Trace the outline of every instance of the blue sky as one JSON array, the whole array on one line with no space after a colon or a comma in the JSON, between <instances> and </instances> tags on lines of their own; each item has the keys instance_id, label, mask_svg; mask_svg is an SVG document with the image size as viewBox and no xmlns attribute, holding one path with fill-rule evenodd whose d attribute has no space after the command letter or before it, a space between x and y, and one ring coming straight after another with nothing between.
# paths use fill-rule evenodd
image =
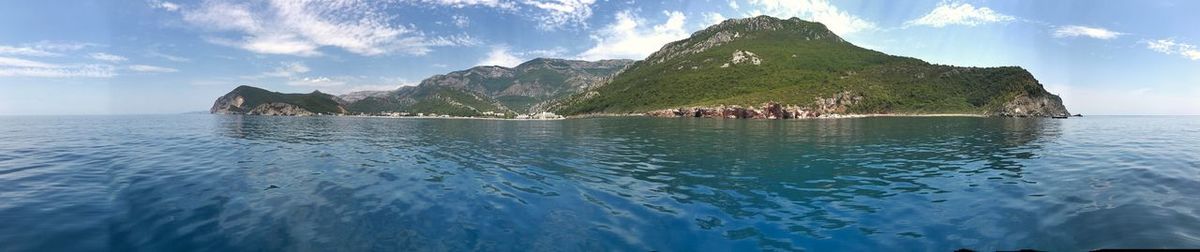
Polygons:
<instances>
[{"instance_id":1,"label":"blue sky","mask_svg":"<svg viewBox=\"0 0 1200 252\"><path fill-rule=\"evenodd\" d=\"M0 115L31 114L153 114L207 110L215 98L241 84L252 85L285 92L323 91L338 94L361 90L384 90L414 84L432 75L482 65L510 66L539 56L590 60L614 58L641 59L665 44L724 19L764 15L799 18L822 22L854 44L891 54L915 57L934 63L967 66L1021 66L1031 71L1048 89L1063 96L1070 111L1087 114L1200 114L1200 31L1195 25L1200 23L1200 1L874 1L778 0L642 1L566 0L453 0L329 1L137 0L115 1L63 0L17 1L0 2Z\"/></svg>"}]
</instances>

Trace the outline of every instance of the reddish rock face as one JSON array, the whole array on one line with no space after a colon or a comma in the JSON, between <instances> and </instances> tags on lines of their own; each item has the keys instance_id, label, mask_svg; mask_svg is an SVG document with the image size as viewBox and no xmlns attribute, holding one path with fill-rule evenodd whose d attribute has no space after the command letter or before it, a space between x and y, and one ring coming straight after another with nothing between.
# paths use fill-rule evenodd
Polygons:
<instances>
[{"instance_id":1,"label":"reddish rock face","mask_svg":"<svg viewBox=\"0 0 1200 252\"><path fill-rule=\"evenodd\" d=\"M772 119L788 119L792 118L791 114L786 112L781 105L777 103L772 102L764 105L764 109L767 118Z\"/></svg>"}]
</instances>

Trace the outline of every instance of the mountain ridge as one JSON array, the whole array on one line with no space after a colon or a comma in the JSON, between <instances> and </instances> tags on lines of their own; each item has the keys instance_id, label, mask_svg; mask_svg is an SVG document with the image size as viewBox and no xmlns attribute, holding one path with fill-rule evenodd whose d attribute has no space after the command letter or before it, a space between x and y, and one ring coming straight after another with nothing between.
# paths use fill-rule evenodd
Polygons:
<instances>
[{"instance_id":1,"label":"mountain ridge","mask_svg":"<svg viewBox=\"0 0 1200 252\"><path fill-rule=\"evenodd\" d=\"M337 96L303 97L316 100L328 99L323 106L302 106L296 103L300 94L281 94L247 86L240 86L224 96L218 98L210 112L226 114L263 114L271 108L287 109L264 114L302 115L319 114L389 114L396 113L419 114L435 114L459 116L500 115L511 116L541 112L547 102L577 93L602 83L633 61L629 60L607 60L591 61L543 58L536 58L513 67L491 66L479 66L429 77L415 86L407 86L388 91L360 91ZM252 108L242 108L244 100L254 101L254 106L264 103L281 103L273 107L265 107L263 111L251 113ZM330 109L328 105L337 103L339 109Z\"/></svg>"},{"instance_id":2,"label":"mountain ridge","mask_svg":"<svg viewBox=\"0 0 1200 252\"><path fill-rule=\"evenodd\" d=\"M340 109L319 105L315 113L372 114L403 112L464 116L533 113L549 111L567 115L605 114L645 114L663 116L686 116L752 118L792 118L850 114L920 114L943 113L1007 116L1057 117L1069 114L1058 96L1048 92L1028 71L1019 67L962 67L933 64L915 58L892 55L856 46L829 30L825 25L796 18L782 19L766 16L731 19L695 32L688 38L668 43L642 60L612 60L590 61L536 58L512 67L482 66L431 76L417 85L389 91L359 92L333 97ZM218 99L212 111L216 114L218 105L231 99ZM249 113L240 107L224 113ZM296 106L303 109L322 102Z\"/></svg>"},{"instance_id":3,"label":"mountain ridge","mask_svg":"<svg viewBox=\"0 0 1200 252\"><path fill-rule=\"evenodd\" d=\"M647 113L658 114L664 110L698 109L705 110L749 110L761 115L771 103L792 108L784 118L802 114L904 114L959 113L1006 116L1062 116L1068 114L1059 97L1046 91L1029 72L1019 67L995 67L991 68L961 67L931 64L916 58L891 55L853 45L830 31L822 24L794 18L782 19L766 16L728 20L694 33L691 37L669 43L645 59L633 64L607 84L556 102L550 110L566 115Z\"/></svg>"}]
</instances>

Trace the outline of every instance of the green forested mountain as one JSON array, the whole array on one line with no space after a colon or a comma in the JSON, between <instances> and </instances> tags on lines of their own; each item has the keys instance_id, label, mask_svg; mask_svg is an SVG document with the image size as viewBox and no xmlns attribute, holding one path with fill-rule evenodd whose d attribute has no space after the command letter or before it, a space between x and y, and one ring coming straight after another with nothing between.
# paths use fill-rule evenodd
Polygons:
<instances>
[{"instance_id":1,"label":"green forested mountain","mask_svg":"<svg viewBox=\"0 0 1200 252\"><path fill-rule=\"evenodd\" d=\"M307 94L288 94L273 92L260 88L242 85L236 88L227 94L217 99L210 111L212 113L255 114L273 114L283 109L276 107L274 108L270 105L279 105L292 112L283 114L290 115L302 115L315 113L328 114L341 114L347 112L342 104L338 102L338 97L318 92L314 92Z\"/></svg>"},{"instance_id":2,"label":"green forested mountain","mask_svg":"<svg viewBox=\"0 0 1200 252\"><path fill-rule=\"evenodd\" d=\"M297 107L305 109L311 108L326 112L310 111L314 113L331 113L330 105L343 108L339 114L378 113L400 112L468 116L480 115L489 112L513 115L544 111L547 102L573 95L606 82L609 77L632 62L631 60L604 60L592 62L587 61L538 58L511 68L496 66L482 66L431 77L412 87L405 87L391 91L372 91L347 94L340 97L326 96L308 98L326 106L308 106L309 102ZM299 101L288 97L298 97L307 95L292 94L286 95L255 88L242 86L226 95L227 99L218 99L212 113L249 113L252 108L225 110L214 109L223 106L228 107L235 96L248 100L292 104ZM249 92L242 89L252 89L257 91Z\"/></svg>"},{"instance_id":3,"label":"green forested mountain","mask_svg":"<svg viewBox=\"0 0 1200 252\"><path fill-rule=\"evenodd\" d=\"M448 87L493 98L501 104L505 110L521 113L537 112L541 111L539 103L566 97L603 83L613 74L632 62L631 60L604 60L592 62L587 61L537 58L511 68L496 66L482 66L431 77L421 82L421 86Z\"/></svg>"},{"instance_id":4,"label":"green forested mountain","mask_svg":"<svg viewBox=\"0 0 1200 252\"><path fill-rule=\"evenodd\" d=\"M488 96L457 88L432 85L422 85L414 87L406 87L379 95L367 97L360 100L348 103L348 110L352 113L378 113L399 112L437 114L460 116L468 116L479 115L485 112L510 112L496 100Z\"/></svg>"},{"instance_id":5,"label":"green forested mountain","mask_svg":"<svg viewBox=\"0 0 1200 252\"><path fill-rule=\"evenodd\" d=\"M1068 114L1058 97L1047 92L1028 71L1017 67L973 68L930 64L918 59L890 55L856 46L842 39L821 24L795 18L784 20L766 16L728 20L695 33L689 38L667 44L660 50L615 76L610 83L557 102L551 110L564 114L644 112L683 107L705 107L723 105L758 106L769 101L819 110L834 106L846 113L963 113L1043 116Z\"/></svg>"}]
</instances>

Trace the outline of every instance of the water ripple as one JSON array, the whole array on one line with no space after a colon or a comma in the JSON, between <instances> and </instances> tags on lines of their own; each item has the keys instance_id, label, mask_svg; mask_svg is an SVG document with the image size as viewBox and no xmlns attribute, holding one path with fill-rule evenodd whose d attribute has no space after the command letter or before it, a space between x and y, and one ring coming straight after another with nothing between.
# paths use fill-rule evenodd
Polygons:
<instances>
[{"instance_id":1,"label":"water ripple","mask_svg":"<svg viewBox=\"0 0 1200 252\"><path fill-rule=\"evenodd\" d=\"M1006 250L1028 248L1071 251L1110 247L1200 247L1200 204L1191 197L1200 192L1200 117L1094 117L1057 120L966 118L878 118L835 120L783 121L617 118L553 121L440 120L318 117L189 116L11 117L0 120L0 199L0 244L17 251L93 251L294 250L400 251L723 250Z\"/></svg>"}]
</instances>

